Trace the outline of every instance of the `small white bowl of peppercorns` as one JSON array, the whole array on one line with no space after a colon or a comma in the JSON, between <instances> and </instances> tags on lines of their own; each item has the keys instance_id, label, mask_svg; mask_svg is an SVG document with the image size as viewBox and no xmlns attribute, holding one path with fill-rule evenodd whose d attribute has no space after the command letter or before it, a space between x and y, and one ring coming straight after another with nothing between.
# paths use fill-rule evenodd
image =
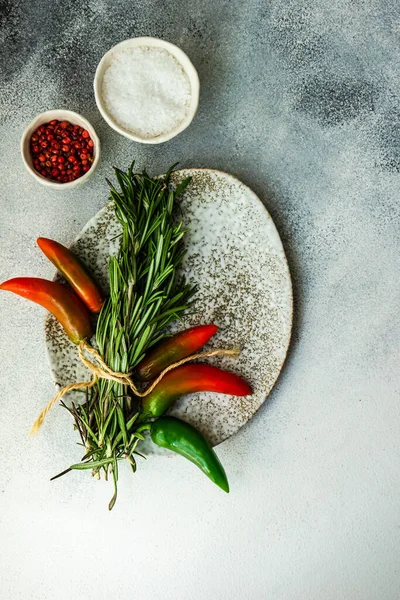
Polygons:
<instances>
[{"instance_id":1,"label":"small white bowl of peppercorns","mask_svg":"<svg viewBox=\"0 0 400 600\"><path fill-rule=\"evenodd\" d=\"M98 164L100 157L100 141L93 127L84 117L72 111L64 110L50 110L37 116L26 129L21 140L21 152L24 163L27 169L35 179L45 186L61 189L69 189L85 182L92 176Z\"/></svg>"}]
</instances>

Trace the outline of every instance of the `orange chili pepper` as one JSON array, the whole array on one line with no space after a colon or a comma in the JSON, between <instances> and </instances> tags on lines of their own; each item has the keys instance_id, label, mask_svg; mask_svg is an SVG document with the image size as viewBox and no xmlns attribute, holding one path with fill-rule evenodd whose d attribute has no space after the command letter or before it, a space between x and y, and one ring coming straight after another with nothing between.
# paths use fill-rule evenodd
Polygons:
<instances>
[{"instance_id":1,"label":"orange chili pepper","mask_svg":"<svg viewBox=\"0 0 400 600\"><path fill-rule=\"evenodd\" d=\"M92 326L89 312L84 304L74 292L62 285L58 283L39 278L20 277L11 279L0 284L0 290L10 291L39 304L51 312L57 319L63 327L68 337L73 343L78 344L82 339L89 338L92 334Z\"/></svg>"},{"instance_id":2,"label":"orange chili pepper","mask_svg":"<svg viewBox=\"0 0 400 600\"><path fill-rule=\"evenodd\" d=\"M154 379L166 368L172 364L181 360L195 353L206 344L209 340L218 330L217 325L203 325L190 328L162 341L149 351L145 358L139 364L136 368L136 375L143 381L148 381Z\"/></svg>"},{"instance_id":3,"label":"orange chili pepper","mask_svg":"<svg viewBox=\"0 0 400 600\"><path fill-rule=\"evenodd\" d=\"M54 264L57 269L65 278L91 312L97 313L101 310L104 300L102 293L79 259L67 248L61 244L51 239L39 237L37 240L38 245L49 260Z\"/></svg>"}]
</instances>

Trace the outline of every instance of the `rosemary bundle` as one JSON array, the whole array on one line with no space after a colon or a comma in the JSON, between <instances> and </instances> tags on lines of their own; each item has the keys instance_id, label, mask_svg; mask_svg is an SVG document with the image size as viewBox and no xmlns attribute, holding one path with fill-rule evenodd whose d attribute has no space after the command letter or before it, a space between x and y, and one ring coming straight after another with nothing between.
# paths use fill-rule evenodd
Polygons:
<instances>
[{"instance_id":1,"label":"rosemary bundle","mask_svg":"<svg viewBox=\"0 0 400 600\"><path fill-rule=\"evenodd\" d=\"M105 303L99 316L96 332L96 342L102 358L113 371L132 374L135 367L143 358L149 348L165 337L167 325L179 318L190 305L190 300L196 289L182 281L177 281L176 274L185 252L182 245L182 239L186 232L181 222L176 223L175 212L176 199L188 185L190 178L184 179L173 192L169 188L170 177L175 165L162 177L152 178L145 172L133 173L133 163L126 173L114 168L119 190L108 181L115 206L115 214L122 227L121 241L118 256L110 258L109 267L110 294ZM114 485L114 494L109 505L110 510L114 505L117 497L118 461L126 459L135 473L136 467L137 444L145 438L135 427L140 401L125 384L100 378L86 393L85 403L67 407L75 421L75 427L79 432L85 452L81 462L71 466L67 471L74 469L91 469L94 476L100 477L102 472L106 479L112 474Z\"/></svg>"}]
</instances>

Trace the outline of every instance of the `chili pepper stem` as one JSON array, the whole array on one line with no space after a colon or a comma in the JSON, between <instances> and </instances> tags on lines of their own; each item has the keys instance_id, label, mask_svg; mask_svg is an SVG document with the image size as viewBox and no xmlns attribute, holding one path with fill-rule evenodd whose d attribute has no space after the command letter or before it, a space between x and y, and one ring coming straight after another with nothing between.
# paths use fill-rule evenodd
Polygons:
<instances>
[{"instance_id":1,"label":"chili pepper stem","mask_svg":"<svg viewBox=\"0 0 400 600\"><path fill-rule=\"evenodd\" d=\"M139 433L146 430L151 430L152 424L153 423L144 423L144 424L137 428L135 432L138 433ZM140 415L138 421L140 422ZM145 418L145 416L142 417Z\"/></svg>"}]
</instances>

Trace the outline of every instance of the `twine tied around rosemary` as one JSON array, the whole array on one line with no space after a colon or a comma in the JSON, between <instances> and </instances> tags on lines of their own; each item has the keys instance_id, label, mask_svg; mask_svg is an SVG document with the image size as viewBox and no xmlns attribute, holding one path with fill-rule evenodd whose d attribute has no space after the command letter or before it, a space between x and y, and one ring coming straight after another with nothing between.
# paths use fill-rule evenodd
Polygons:
<instances>
[{"instance_id":1,"label":"twine tied around rosemary","mask_svg":"<svg viewBox=\"0 0 400 600\"><path fill-rule=\"evenodd\" d=\"M89 344L86 340L82 340L78 347L78 351L79 357L83 364L93 373L90 381L73 383L61 388L59 392L55 395L41 412L33 424L30 431L30 435L35 435L41 427L45 418L52 408L60 399L71 391L78 390L88 389L94 386L99 379L104 379L114 381L120 383L129 387L136 396L143 397L149 395L160 382L168 372L186 363L197 359L219 355L238 357L240 353L239 348L229 349L216 349L192 355L174 363L163 370L160 374L144 391L140 391L135 384L131 377L131 372L122 372L114 371L109 367L95 348ZM85 355L85 351L93 357L93 361Z\"/></svg>"}]
</instances>

